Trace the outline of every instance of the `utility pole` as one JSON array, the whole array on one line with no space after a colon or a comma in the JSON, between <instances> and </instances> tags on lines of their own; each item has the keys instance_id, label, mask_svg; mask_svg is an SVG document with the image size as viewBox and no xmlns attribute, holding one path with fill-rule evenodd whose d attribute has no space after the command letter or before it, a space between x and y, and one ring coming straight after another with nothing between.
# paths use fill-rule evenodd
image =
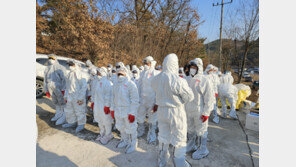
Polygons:
<instances>
[{"instance_id":1,"label":"utility pole","mask_svg":"<svg viewBox=\"0 0 296 167\"><path fill-rule=\"evenodd\" d=\"M224 0L221 0L221 1L220 5L219 3L214 4L213 2L213 7L216 6L221 6L221 13L220 28L220 39L219 54L219 69L221 72L222 57L222 38L223 22L223 7L225 4L229 4L232 3L232 0L229 2L224 3Z\"/></svg>"}]
</instances>

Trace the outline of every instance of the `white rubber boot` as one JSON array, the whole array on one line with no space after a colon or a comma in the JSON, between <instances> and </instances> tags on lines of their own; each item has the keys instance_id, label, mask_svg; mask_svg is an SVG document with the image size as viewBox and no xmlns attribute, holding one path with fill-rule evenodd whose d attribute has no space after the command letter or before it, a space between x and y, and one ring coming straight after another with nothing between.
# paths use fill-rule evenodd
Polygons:
<instances>
[{"instance_id":1,"label":"white rubber boot","mask_svg":"<svg viewBox=\"0 0 296 167\"><path fill-rule=\"evenodd\" d=\"M192 154L192 158L198 160L204 158L208 156L209 152L207 148L207 136L208 132L204 132L206 133L204 135L200 137L200 147Z\"/></svg>"},{"instance_id":2,"label":"white rubber boot","mask_svg":"<svg viewBox=\"0 0 296 167\"><path fill-rule=\"evenodd\" d=\"M129 134L129 143L127 148L125 152L127 154L131 153L135 151L137 147L137 134Z\"/></svg>"},{"instance_id":3,"label":"white rubber boot","mask_svg":"<svg viewBox=\"0 0 296 167\"><path fill-rule=\"evenodd\" d=\"M158 166L161 167L165 167L167 164L170 157L169 150L169 144L159 143L159 149L158 162Z\"/></svg>"}]
</instances>

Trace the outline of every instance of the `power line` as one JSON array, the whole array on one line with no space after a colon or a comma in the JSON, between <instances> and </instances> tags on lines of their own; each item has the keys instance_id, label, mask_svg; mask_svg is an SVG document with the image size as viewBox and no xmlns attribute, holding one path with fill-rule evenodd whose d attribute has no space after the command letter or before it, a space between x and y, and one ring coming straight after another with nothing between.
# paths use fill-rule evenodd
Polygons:
<instances>
[{"instance_id":1,"label":"power line","mask_svg":"<svg viewBox=\"0 0 296 167\"><path fill-rule=\"evenodd\" d=\"M219 69L221 72L221 65L222 49L222 37L223 21L223 7L224 5L232 3L232 0L229 2L224 3L224 0L221 0L221 1L220 5L219 3L214 4L213 2L213 7L216 6L221 6L221 13L220 28L220 40L219 55Z\"/></svg>"}]
</instances>

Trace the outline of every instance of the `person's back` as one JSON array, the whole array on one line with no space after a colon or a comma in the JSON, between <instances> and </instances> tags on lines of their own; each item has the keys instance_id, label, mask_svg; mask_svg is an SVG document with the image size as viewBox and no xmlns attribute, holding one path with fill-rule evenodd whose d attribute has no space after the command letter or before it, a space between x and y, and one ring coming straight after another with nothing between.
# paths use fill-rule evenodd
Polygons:
<instances>
[{"instance_id":1,"label":"person's back","mask_svg":"<svg viewBox=\"0 0 296 167\"><path fill-rule=\"evenodd\" d=\"M169 107L177 107L189 101L188 99L182 99L182 98L178 92L182 87L181 85L185 84L189 85L186 82L186 80L180 77L176 74L169 73L165 72L162 72L152 80L152 87L156 88L154 89L156 93L156 102L158 106Z\"/></svg>"},{"instance_id":2,"label":"person's back","mask_svg":"<svg viewBox=\"0 0 296 167\"><path fill-rule=\"evenodd\" d=\"M187 120L185 111L184 104L193 100L194 96L192 91L189 87L186 80L178 76L178 59L177 55L173 54L169 54L164 60L163 65L163 71L152 79L151 85L156 93L156 104L158 105L157 114L159 131L158 135L159 145L159 158L158 162L159 166L166 166L169 158L169 150L168 150L170 143L174 148L174 162L175 166L183 166L185 167L190 166L185 159L186 148L187 132Z\"/></svg>"},{"instance_id":3,"label":"person's back","mask_svg":"<svg viewBox=\"0 0 296 167\"><path fill-rule=\"evenodd\" d=\"M234 80L230 72L227 72L227 73L221 76L220 81L221 84L230 83L228 84L233 84Z\"/></svg>"},{"instance_id":4,"label":"person's back","mask_svg":"<svg viewBox=\"0 0 296 167\"><path fill-rule=\"evenodd\" d=\"M169 107L177 107L192 100L193 100L193 95L192 91L189 87L186 80L178 76L178 63L173 61L168 58L164 60L163 69L163 71L155 77L153 78L152 83L152 87L156 93L156 102L158 106ZM187 95L191 95L192 93L192 98Z\"/></svg>"}]
</instances>

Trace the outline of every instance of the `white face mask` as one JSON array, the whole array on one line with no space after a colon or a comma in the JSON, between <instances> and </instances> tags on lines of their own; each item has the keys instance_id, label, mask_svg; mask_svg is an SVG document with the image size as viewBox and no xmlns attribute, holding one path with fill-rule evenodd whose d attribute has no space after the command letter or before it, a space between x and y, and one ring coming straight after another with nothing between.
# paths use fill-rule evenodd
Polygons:
<instances>
[{"instance_id":1,"label":"white face mask","mask_svg":"<svg viewBox=\"0 0 296 167\"><path fill-rule=\"evenodd\" d=\"M149 70L151 68L147 65L144 65L144 70Z\"/></svg>"},{"instance_id":2,"label":"white face mask","mask_svg":"<svg viewBox=\"0 0 296 167\"><path fill-rule=\"evenodd\" d=\"M125 76L120 75L118 78L118 81L121 82L125 80Z\"/></svg>"},{"instance_id":3,"label":"white face mask","mask_svg":"<svg viewBox=\"0 0 296 167\"><path fill-rule=\"evenodd\" d=\"M192 68L190 68L190 75L194 76L195 75L196 75L197 70Z\"/></svg>"},{"instance_id":4,"label":"white face mask","mask_svg":"<svg viewBox=\"0 0 296 167\"><path fill-rule=\"evenodd\" d=\"M55 61L56 60L49 59L48 61L49 65L53 65Z\"/></svg>"},{"instance_id":5,"label":"white face mask","mask_svg":"<svg viewBox=\"0 0 296 167\"><path fill-rule=\"evenodd\" d=\"M76 68L73 66L71 66L69 67L70 71L75 71Z\"/></svg>"},{"instance_id":6,"label":"white face mask","mask_svg":"<svg viewBox=\"0 0 296 167\"><path fill-rule=\"evenodd\" d=\"M134 73L133 76L135 78L137 78L138 74Z\"/></svg>"},{"instance_id":7,"label":"white face mask","mask_svg":"<svg viewBox=\"0 0 296 167\"><path fill-rule=\"evenodd\" d=\"M109 71L111 71L111 68L109 67L106 69Z\"/></svg>"}]
</instances>

